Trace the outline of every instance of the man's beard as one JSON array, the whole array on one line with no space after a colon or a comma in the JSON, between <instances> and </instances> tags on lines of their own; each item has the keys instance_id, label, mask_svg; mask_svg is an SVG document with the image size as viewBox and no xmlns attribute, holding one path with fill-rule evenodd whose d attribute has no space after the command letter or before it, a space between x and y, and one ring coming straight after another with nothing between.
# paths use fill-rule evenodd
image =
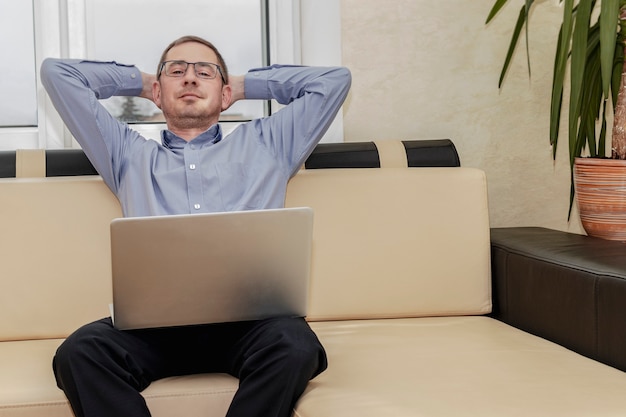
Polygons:
<instances>
[{"instance_id":1,"label":"man's beard","mask_svg":"<svg viewBox=\"0 0 626 417\"><path fill-rule=\"evenodd\" d=\"M164 114L166 121L169 126L175 126L182 129L202 129L207 130L213 123L210 117L206 113L200 112L194 112L190 111L188 112L184 112L172 115L173 114Z\"/></svg>"}]
</instances>

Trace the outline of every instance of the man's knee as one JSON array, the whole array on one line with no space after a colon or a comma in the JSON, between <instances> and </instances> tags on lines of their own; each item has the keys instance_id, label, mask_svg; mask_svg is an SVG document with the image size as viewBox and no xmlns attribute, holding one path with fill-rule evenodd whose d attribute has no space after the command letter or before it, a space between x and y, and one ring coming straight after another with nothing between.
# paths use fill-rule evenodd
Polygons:
<instances>
[{"instance_id":1,"label":"man's knee","mask_svg":"<svg viewBox=\"0 0 626 417\"><path fill-rule=\"evenodd\" d=\"M110 319L104 319L83 326L76 330L69 336L66 339L58 349L56 354L63 357L72 356L76 353L91 349L89 347L94 345L94 341L98 339L106 338L106 334L110 331L112 327L110 323Z\"/></svg>"},{"instance_id":2,"label":"man's knee","mask_svg":"<svg viewBox=\"0 0 626 417\"><path fill-rule=\"evenodd\" d=\"M111 327L110 320L105 319L85 325L75 331L59 346L53 359L53 368L58 382L59 376L68 372L72 372L72 368L89 358L93 358L94 354L101 349L97 342L98 339L103 339Z\"/></svg>"},{"instance_id":3,"label":"man's knee","mask_svg":"<svg viewBox=\"0 0 626 417\"><path fill-rule=\"evenodd\" d=\"M281 358L287 368L295 370L300 370L305 373L310 373L311 378L325 370L327 366L327 361L324 348L315 334L304 319L297 319L288 318L284 319L277 319L272 327L276 330L274 336L276 339L275 348L280 352Z\"/></svg>"}]
</instances>

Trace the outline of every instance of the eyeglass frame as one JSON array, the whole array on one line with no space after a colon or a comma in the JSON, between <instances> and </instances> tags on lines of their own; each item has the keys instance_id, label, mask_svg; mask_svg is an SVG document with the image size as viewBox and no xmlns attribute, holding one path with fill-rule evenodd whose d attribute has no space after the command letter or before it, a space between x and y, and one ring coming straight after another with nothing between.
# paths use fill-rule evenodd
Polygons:
<instances>
[{"instance_id":1,"label":"eyeglass frame","mask_svg":"<svg viewBox=\"0 0 626 417\"><path fill-rule=\"evenodd\" d=\"M203 79L214 79L218 76L211 78L207 78L199 76L197 71L196 64L206 64L215 66L224 84L226 84L226 82L220 65L215 63L202 61L196 62L189 62L182 60L168 60L161 63L157 76L157 79L160 79L161 75L164 71L165 65L172 62L182 63L187 64L182 75L178 76L165 73L166 76L176 78L182 78L187 72L189 65L193 65L194 72L197 77Z\"/></svg>"}]
</instances>

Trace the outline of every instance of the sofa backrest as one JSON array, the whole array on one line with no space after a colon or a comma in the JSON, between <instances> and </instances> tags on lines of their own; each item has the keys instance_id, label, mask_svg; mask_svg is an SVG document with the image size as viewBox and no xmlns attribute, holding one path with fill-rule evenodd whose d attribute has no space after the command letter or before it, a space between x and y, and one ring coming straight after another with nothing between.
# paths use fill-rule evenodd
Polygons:
<instances>
[{"instance_id":1,"label":"sofa backrest","mask_svg":"<svg viewBox=\"0 0 626 417\"><path fill-rule=\"evenodd\" d=\"M312 280L308 320L324 320L485 314L491 312L489 230L485 177L482 171L469 168L429 168L423 169L382 168L361 170L356 169L340 170L303 171L290 181L286 206L310 206L314 208L314 230Z\"/></svg>"},{"instance_id":2,"label":"sofa backrest","mask_svg":"<svg viewBox=\"0 0 626 417\"><path fill-rule=\"evenodd\" d=\"M0 252L2 256L0 263L0 316L0 340L15 340L64 337L83 324L109 315L108 308L111 299L109 222L114 218L122 216L118 201L98 176L88 177L39 178L0 179Z\"/></svg>"},{"instance_id":3,"label":"sofa backrest","mask_svg":"<svg viewBox=\"0 0 626 417\"><path fill-rule=\"evenodd\" d=\"M483 171L467 168L407 168L406 157L397 157L402 150L397 141L380 146L381 168L347 169L304 169L289 182L286 206L312 206L315 211L314 241L309 320L482 314L490 312L489 231L485 177ZM121 215L119 203L97 175L53 178L0 178L0 286L0 316L0 340L16 340L65 337L82 324L108 315L111 299L109 221Z\"/></svg>"}]
</instances>

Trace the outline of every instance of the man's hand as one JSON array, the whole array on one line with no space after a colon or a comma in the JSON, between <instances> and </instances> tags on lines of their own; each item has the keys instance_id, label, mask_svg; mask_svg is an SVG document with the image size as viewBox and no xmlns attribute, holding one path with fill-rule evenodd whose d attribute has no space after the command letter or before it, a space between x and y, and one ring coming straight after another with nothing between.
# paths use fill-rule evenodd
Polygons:
<instances>
[{"instance_id":1,"label":"man's hand","mask_svg":"<svg viewBox=\"0 0 626 417\"><path fill-rule=\"evenodd\" d=\"M231 101L229 107L233 105L237 101L245 99L244 75L229 75L229 85L231 89Z\"/></svg>"},{"instance_id":2,"label":"man's hand","mask_svg":"<svg viewBox=\"0 0 626 417\"><path fill-rule=\"evenodd\" d=\"M153 91L153 84L157 81L156 76L157 75L141 72L142 80L143 85L142 90L139 96L140 97L147 99L154 102Z\"/></svg>"}]
</instances>

